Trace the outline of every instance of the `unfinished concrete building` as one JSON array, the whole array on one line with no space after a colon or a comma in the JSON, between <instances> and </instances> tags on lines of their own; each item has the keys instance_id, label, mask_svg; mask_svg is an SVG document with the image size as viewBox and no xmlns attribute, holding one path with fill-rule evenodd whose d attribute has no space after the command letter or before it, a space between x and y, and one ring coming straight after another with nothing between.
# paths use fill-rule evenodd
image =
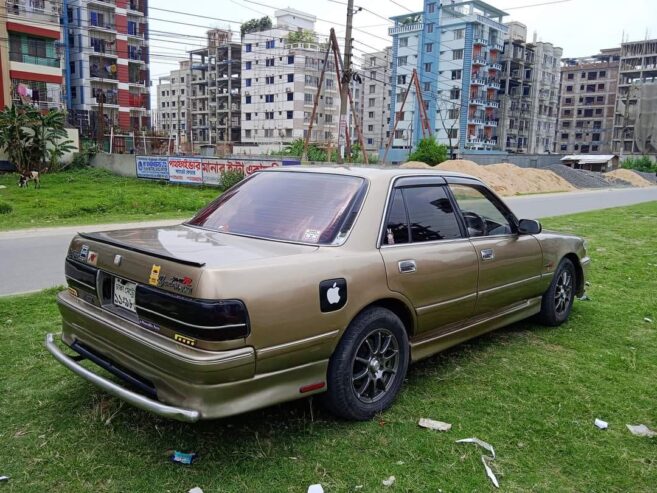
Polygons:
<instances>
[{"instance_id":1,"label":"unfinished concrete building","mask_svg":"<svg viewBox=\"0 0 657 493\"><path fill-rule=\"evenodd\" d=\"M620 56L618 80L618 91L615 110L612 151L617 154L657 154L657 39L622 43L620 50Z\"/></svg>"},{"instance_id":2,"label":"unfinished concrete building","mask_svg":"<svg viewBox=\"0 0 657 493\"><path fill-rule=\"evenodd\" d=\"M376 153L386 145L389 128L390 112L390 95L391 85L390 81L391 47L387 47L383 51L364 54L362 70L363 78L362 89L363 93L362 102L362 124L363 136L366 148L369 153Z\"/></svg>"},{"instance_id":3,"label":"unfinished concrete building","mask_svg":"<svg viewBox=\"0 0 657 493\"><path fill-rule=\"evenodd\" d=\"M562 59L562 66L560 96L560 112L557 133L557 152L570 154L583 153L610 154L612 150L611 142L612 138L619 62L620 48L602 50L599 54L589 57Z\"/></svg>"},{"instance_id":4,"label":"unfinished concrete building","mask_svg":"<svg viewBox=\"0 0 657 493\"><path fill-rule=\"evenodd\" d=\"M560 64L562 49L546 42L537 42L535 34L533 42L526 42L527 28L523 23L511 22L506 24L508 28L502 60L501 87L499 92L501 112L500 141L507 152L537 154L550 153L555 151L554 134L556 128L559 84Z\"/></svg>"},{"instance_id":5,"label":"unfinished concrete building","mask_svg":"<svg viewBox=\"0 0 657 493\"><path fill-rule=\"evenodd\" d=\"M499 92L500 106L500 125L498 130L502 147L505 151L513 153L529 153L529 137L532 96L532 77L534 65L534 47L526 42L527 27L519 22L511 22L506 24L509 29L504 45L504 51L502 55L501 88Z\"/></svg>"},{"instance_id":6,"label":"unfinished concrete building","mask_svg":"<svg viewBox=\"0 0 657 493\"><path fill-rule=\"evenodd\" d=\"M241 129L240 125L241 49L241 43L232 42L232 32L228 30L214 29L207 32L207 47L191 51L189 55L191 76L190 107L188 112L190 116L191 142L196 150L203 148L214 149L220 152L231 152L232 144L240 141Z\"/></svg>"}]
</instances>

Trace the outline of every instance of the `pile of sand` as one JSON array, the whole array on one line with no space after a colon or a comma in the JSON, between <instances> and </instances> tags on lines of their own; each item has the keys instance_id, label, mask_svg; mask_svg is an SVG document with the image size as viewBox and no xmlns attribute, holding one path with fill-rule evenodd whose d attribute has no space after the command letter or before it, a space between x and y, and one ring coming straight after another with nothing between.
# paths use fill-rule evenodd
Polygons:
<instances>
[{"instance_id":1,"label":"pile of sand","mask_svg":"<svg viewBox=\"0 0 657 493\"><path fill-rule=\"evenodd\" d=\"M423 162L415 161L409 161L399 166L400 168L409 169L424 169L431 168L433 167Z\"/></svg>"},{"instance_id":2,"label":"pile of sand","mask_svg":"<svg viewBox=\"0 0 657 493\"><path fill-rule=\"evenodd\" d=\"M627 182L636 187L649 187L654 186L654 184L633 171L628 169L618 169L610 172L604 173L603 177L604 176L613 180L621 180Z\"/></svg>"},{"instance_id":3,"label":"pile of sand","mask_svg":"<svg viewBox=\"0 0 657 493\"><path fill-rule=\"evenodd\" d=\"M522 168L509 163L503 163L481 166L469 160L448 160L435 167L443 170L460 172L474 176L485 182L498 193L502 195L511 195L533 193L541 193L571 191L577 189L567 181L551 171L531 168Z\"/></svg>"}]
</instances>

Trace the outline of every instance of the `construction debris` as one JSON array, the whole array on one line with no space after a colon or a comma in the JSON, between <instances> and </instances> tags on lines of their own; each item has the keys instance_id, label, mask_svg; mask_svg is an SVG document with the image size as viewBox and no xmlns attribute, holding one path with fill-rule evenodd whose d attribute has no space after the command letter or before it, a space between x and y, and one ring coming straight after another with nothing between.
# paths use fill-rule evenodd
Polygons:
<instances>
[{"instance_id":1,"label":"construction debris","mask_svg":"<svg viewBox=\"0 0 657 493\"><path fill-rule=\"evenodd\" d=\"M487 461L493 461L496 457L495 452L492 446L488 443L481 440L477 438L473 437L474 438L469 438L458 440L457 439L456 443L473 443L485 449L491 453L492 457L487 457L484 455L480 456L485 469L486 474L491 481L495 487L499 488L499 483L495 475L489 465Z\"/></svg>"},{"instance_id":2,"label":"construction debris","mask_svg":"<svg viewBox=\"0 0 657 493\"><path fill-rule=\"evenodd\" d=\"M417 424L421 427L426 428L438 431L442 431L445 432L450 430L452 426L451 424L443 422L425 418L421 418Z\"/></svg>"},{"instance_id":3,"label":"construction debris","mask_svg":"<svg viewBox=\"0 0 657 493\"><path fill-rule=\"evenodd\" d=\"M626 426L632 434L637 436L644 437L648 437L652 438L657 436L657 431L652 430L643 424L637 425L633 425L627 424Z\"/></svg>"}]
</instances>

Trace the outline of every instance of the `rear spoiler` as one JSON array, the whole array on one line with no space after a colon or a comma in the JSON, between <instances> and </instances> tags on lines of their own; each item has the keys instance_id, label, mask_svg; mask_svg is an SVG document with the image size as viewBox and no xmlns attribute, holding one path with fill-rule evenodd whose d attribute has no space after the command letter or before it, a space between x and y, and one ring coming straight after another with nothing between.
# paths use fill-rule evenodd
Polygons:
<instances>
[{"instance_id":1,"label":"rear spoiler","mask_svg":"<svg viewBox=\"0 0 657 493\"><path fill-rule=\"evenodd\" d=\"M78 233L79 236L83 238L119 247L134 252L146 254L154 257L163 259L186 265L197 267L203 267L206 263L174 257L157 252L142 248L136 247L133 245L114 240L110 240L103 237L96 233Z\"/></svg>"}]
</instances>

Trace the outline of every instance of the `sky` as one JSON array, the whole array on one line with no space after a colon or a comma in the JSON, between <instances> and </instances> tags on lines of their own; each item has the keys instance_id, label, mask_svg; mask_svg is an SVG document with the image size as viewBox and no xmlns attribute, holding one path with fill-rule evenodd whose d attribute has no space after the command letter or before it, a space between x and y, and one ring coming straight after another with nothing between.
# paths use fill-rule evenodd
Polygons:
<instances>
[{"instance_id":1,"label":"sky","mask_svg":"<svg viewBox=\"0 0 657 493\"><path fill-rule=\"evenodd\" d=\"M490 4L509 13L504 21L518 20L527 26L529 40L536 31L538 41L550 42L563 48L563 57L576 57L597 54L600 49L618 46L622 39L633 41L649 38L657 38L657 0L490 0ZM316 32L328 35L329 29L334 27L342 45L346 15L346 0L154 0L150 0L151 62L151 78L155 87L159 77L176 68L176 59L186 59L185 51L203 46L205 31L211 28L232 28L235 40L239 40L239 23L267 15L274 19L274 11L279 8L291 7L317 16ZM380 49L392 43L387 31L392 24L388 17L422 9L423 2L419 0L354 0L355 6L364 8L354 16L354 53L356 64L362 54ZM537 4L552 2L546 6Z\"/></svg>"}]
</instances>

